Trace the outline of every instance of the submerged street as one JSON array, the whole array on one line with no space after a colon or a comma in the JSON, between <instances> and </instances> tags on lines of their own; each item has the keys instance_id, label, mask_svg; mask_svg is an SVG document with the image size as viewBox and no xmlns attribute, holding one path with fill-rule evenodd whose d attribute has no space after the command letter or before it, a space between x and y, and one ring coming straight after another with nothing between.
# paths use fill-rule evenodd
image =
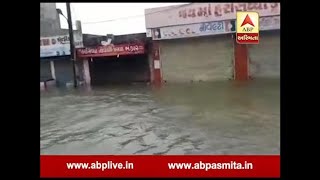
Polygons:
<instances>
[{"instance_id":1,"label":"submerged street","mask_svg":"<svg viewBox=\"0 0 320 180\"><path fill-rule=\"evenodd\" d=\"M41 92L41 154L280 154L280 80L261 80L243 83L226 82L183 84L172 85L168 84L159 89L154 89L150 86L144 85L94 87L90 90L84 88L59 90L55 89L45 92Z\"/></svg>"}]
</instances>

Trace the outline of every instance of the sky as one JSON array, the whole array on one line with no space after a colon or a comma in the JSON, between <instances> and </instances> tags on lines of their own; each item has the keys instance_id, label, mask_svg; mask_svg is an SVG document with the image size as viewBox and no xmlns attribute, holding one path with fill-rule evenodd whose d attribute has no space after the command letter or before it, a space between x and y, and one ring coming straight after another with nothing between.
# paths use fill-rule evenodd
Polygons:
<instances>
[{"instance_id":1,"label":"sky","mask_svg":"<svg viewBox=\"0 0 320 180\"><path fill-rule=\"evenodd\" d=\"M145 23L144 13L144 9L167 6L183 4L188 4L186 3L71 3L72 20L74 24L76 19L82 21L82 29L83 33L102 35L111 34L117 35L139 33L146 32ZM66 3L56 3L57 9L59 7L66 16ZM61 28L68 29L67 22L61 17ZM107 22L100 22L105 21Z\"/></svg>"}]
</instances>

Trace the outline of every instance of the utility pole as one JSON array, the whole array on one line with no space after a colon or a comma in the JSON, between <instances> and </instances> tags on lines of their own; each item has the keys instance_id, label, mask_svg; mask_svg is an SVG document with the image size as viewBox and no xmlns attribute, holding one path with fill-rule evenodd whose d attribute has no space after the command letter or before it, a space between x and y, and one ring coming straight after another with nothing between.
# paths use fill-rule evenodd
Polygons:
<instances>
[{"instance_id":1,"label":"utility pole","mask_svg":"<svg viewBox=\"0 0 320 180\"><path fill-rule=\"evenodd\" d=\"M74 39L73 32L72 21L71 12L70 3L66 3L67 15L68 19L67 17L68 24L70 45L70 54L72 63L73 73L73 78L74 84L73 82L74 88L77 88L77 82L75 62L76 58L75 59L75 54L74 50L75 52Z\"/></svg>"}]
</instances>

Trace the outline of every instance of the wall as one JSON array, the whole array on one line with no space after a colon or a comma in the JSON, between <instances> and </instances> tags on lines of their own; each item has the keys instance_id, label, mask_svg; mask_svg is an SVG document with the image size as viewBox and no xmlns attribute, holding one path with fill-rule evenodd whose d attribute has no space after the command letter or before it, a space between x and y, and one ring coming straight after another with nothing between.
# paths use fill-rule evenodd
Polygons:
<instances>
[{"instance_id":1,"label":"wall","mask_svg":"<svg viewBox=\"0 0 320 180\"><path fill-rule=\"evenodd\" d=\"M225 20L236 19L236 11L253 11L258 12L260 16L271 16L280 14L280 3L190 3L188 4L147 9L145 11L145 23L147 29L153 28L170 26L188 24L217 21Z\"/></svg>"},{"instance_id":2,"label":"wall","mask_svg":"<svg viewBox=\"0 0 320 180\"><path fill-rule=\"evenodd\" d=\"M78 80L83 81L84 81L84 74L85 76L84 72L84 68L83 63L85 62L81 61L76 61L76 73L78 78Z\"/></svg>"},{"instance_id":3,"label":"wall","mask_svg":"<svg viewBox=\"0 0 320 180\"><path fill-rule=\"evenodd\" d=\"M58 34L56 33L60 31L60 23L59 16L56 11L56 4L54 3L40 3L40 36L44 37L47 36L54 36Z\"/></svg>"},{"instance_id":4,"label":"wall","mask_svg":"<svg viewBox=\"0 0 320 180\"><path fill-rule=\"evenodd\" d=\"M160 41L160 56L162 76L163 80L169 82L179 82L202 81L229 80L233 78L233 41L230 33L226 35L202 37L184 39L168 40Z\"/></svg>"},{"instance_id":5,"label":"wall","mask_svg":"<svg viewBox=\"0 0 320 180\"><path fill-rule=\"evenodd\" d=\"M137 34L132 34L120 35L114 36L114 38L111 43L114 44L124 44L131 43L144 42L147 40L146 33L135 33ZM99 46L101 45L101 41L107 41L107 36L105 35L97 35L87 34L83 34L83 43L85 47L92 47Z\"/></svg>"},{"instance_id":6,"label":"wall","mask_svg":"<svg viewBox=\"0 0 320 180\"><path fill-rule=\"evenodd\" d=\"M60 22L60 17L58 13L56 11L56 3L40 3L40 37L54 36L61 35L65 35L69 34L68 29L61 29ZM79 34L79 37L81 32L82 32L80 21L77 21L76 24L76 29L74 29L75 36Z\"/></svg>"},{"instance_id":7,"label":"wall","mask_svg":"<svg viewBox=\"0 0 320 180\"><path fill-rule=\"evenodd\" d=\"M155 79L154 78L154 66L153 62L152 47L152 41L148 41L147 44L147 50L148 48L147 55L148 61L150 73L150 81L153 83Z\"/></svg>"},{"instance_id":8,"label":"wall","mask_svg":"<svg viewBox=\"0 0 320 180\"><path fill-rule=\"evenodd\" d=\"M73 82L73 74L72 63L70 60L70 56L58 56L56 57L40 58L40 78L45 77L52 77L50 67L50 60L54 61L55 73L56 77L57 85L65 86L69 82ZM68 29L61 29L60 24L60 18L56 10L56 3L40 3L40 37L46 37L62 35L68 35L69 33ZM79 47L83 47L82 38L82 30L80 21L76 21L76 30L74 30L74 40L76 43L75 45ZM77 62L78 66L77 65L79 79L82 80L83 78L82 69L83 67L82 62Z\"/></svg>"},{"instance_id":9,"label":"wall","mask_svg":"<svg viewBox=\"0 0 320 180\"><path fill-rule=\"evenodd\" d=\"M76 49L77 48L82 47L84 46L83 42L83 38L82 29L81 21L78 21L77 19L76 24L76 29L73 29L74 39ZM57 35L69 35L69 30L67 29L61 29L56 33L60 33Z\"/></svg>"},{"instance_id":10,"label":"wall","mask_svg":"<svg viewBox=\"0 0 320 180\"><path fill-rule=\"evenodd\" d=\"M272 3L192 3L181 5L156 8L146 9L145 12L146 29L148 33L148 37L152 37L153 41L157 40L160 45L161 72L163 81L207 81L227 79L248 80L249 70L254 77L276 77L280 75L280 36L261 36L261 44L252 46L233 44L231 37L235 30L231 25L230 21L234 22L237 11L254 11L259 13L261 26L261 30L280 29L280 3L274 2ZM210 35L204 33L202 26L198 27L204 22L213 22L222 21L226 22L224 31L218 33L231 33L228 35L217 35L216 40L211 36L200 38L190 38L190 36ZM222 41L223 37L230 36L230 40ZM163 40L172 38L189 38L187 39ZM251 58L251 65L247 60ZM217 32L209 31L212 34Z\"/></svg>"}]
</instances>

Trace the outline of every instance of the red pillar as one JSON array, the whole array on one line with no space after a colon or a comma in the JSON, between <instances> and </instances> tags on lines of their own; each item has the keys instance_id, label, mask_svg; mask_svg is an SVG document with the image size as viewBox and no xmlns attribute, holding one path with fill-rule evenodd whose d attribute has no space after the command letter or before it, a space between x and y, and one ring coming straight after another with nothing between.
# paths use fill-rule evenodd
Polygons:
<instances>
[{"instance_id":1,"label":"red pillar","mask_svg":"<svg viewBox=\"0 0 320 180\"><path fill-rule=\"evenodd\" d=\"M160 46L158 41L153 41L152 44L152 71L153 75L152 84L156 85L160 85L162 82L161 71L160 54Z\"/></svg>"},{"instance_id":2,"label":"red pillar","mask_svg":"<svg viewBox=\"0 0 320 180\"><path fill-rule=\"evenodd\" d=\"M241 81L245 80L249 80L249 76L248 53L248 46L245 44L238 44L235 39L234 42L234 53L235 61L234 66L235 80L239 80Z\"/></svg>"}]
</instances>

